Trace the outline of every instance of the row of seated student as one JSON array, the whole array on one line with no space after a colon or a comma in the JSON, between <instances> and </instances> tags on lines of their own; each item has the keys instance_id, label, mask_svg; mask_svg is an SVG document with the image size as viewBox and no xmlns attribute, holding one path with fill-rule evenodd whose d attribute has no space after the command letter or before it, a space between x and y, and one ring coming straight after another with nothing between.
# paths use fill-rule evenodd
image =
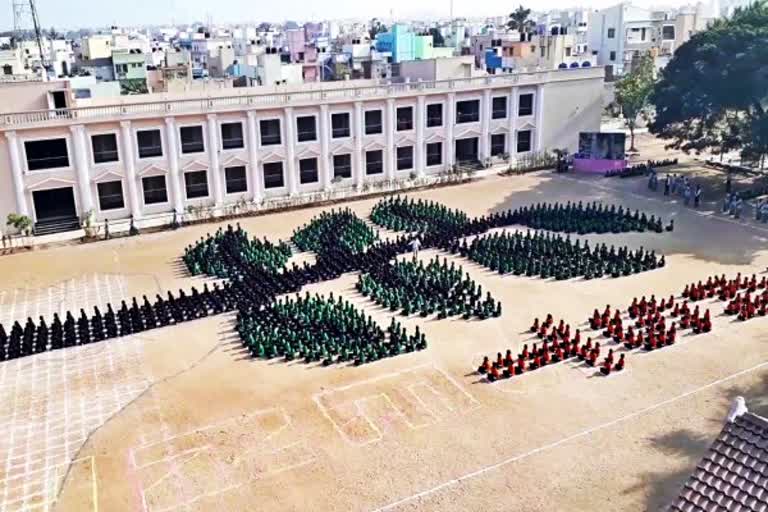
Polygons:
<instances>
[{"instance_id":1,"label":"row of seated student","mask_svg":"<svg viewBox=\"0 0 768 512\"><path fill-rule=\"evenodd\" d=\"M738 294L728 304L725 310L725 315L737 315L738 320L745 321L760 316L765 316L768 309L768 289L762 292L753 296L750 292L746 292L744 295Z\"/></svg>"},{"instance_id":2,"label":"row of seated student","mask_svg":"<svg viewBox=\"0 0 768 512\"><path fill-rule=\"evenodd\" d=\"M759 282L755 273L750 277L742 277L740 272L735 279L727 280L724 274L719 277L715 276L711 276L704 282L693 283L686 285L682 293L683 297L688 299L693 302L717 296L719 300L723 301L733 299L739 290L746 290L753 293L759 290L765 290L768 286L768 279L764 275Z\"/></svg>"},{"instance_id":3,"label":"row of seated student","mask_svg":"<svg viewBox=\"0 0 768 512\"><path fill-rule=\"evenodd\" d=\"M531 333L536 333L539 339L546 339L552 342L559 339L567 343L571 341L571 333L570 324L565 324L564 320L561 319L557 327L554 326L554 320L551 314L548 314L544 322L540 323L538 318L535 319L533 324L530 328ZM580 330L576 329L574 338L580 341ZM549 328L552 330L548 333Z\"/></svg>"}]
</instances>

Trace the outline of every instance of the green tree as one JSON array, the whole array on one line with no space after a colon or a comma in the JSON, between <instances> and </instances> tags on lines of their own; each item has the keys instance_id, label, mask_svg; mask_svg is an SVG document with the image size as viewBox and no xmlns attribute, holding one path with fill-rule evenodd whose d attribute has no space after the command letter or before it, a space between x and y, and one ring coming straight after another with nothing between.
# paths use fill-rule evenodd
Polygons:
<instances>
[{"instance_id":1,"label":"green tree","mask_svg":"<svg viewBox=\"0 0 768 512\"><path fill-rule=\"evenodd\" d=\"M625 123L630 132L630 151L635 151L635 131L639 117L648 115L649 99L654 87L654 65L652 57L647 54L639 59L628 74L618 81L615 88L615 100L620 108Z\"/></svg>"},{"instance_id":2,"label":"green tree","mask_svg":"<svg viewBox=\"0 0 768 512\"><path fill-rule=\"evenodd\" d=\"M33 223L31 219L27 216L14 213L8 213L6 225L15 229L21 234L28 235L31 231Z\"/></svg>"},{"instance_id":3,"label":"green tree","mask_svg":"<svg viewBox=\"0 0 768 512\"><path fill-rule=\"evenodd\" d=\"M509 20L506 26L511 30L516 30L521 33L526 33L531 31L535 26L535 22L529 18L531 13L531 9L527 9L520 5L516 10L509 15Z\"/></svg>"}]
</instances>

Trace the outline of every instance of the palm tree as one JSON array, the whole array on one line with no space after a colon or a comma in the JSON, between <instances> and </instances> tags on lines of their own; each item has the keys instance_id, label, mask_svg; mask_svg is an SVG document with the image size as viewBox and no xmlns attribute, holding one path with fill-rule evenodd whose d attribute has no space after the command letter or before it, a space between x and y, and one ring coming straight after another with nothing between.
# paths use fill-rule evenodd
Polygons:
<instances>
[{"instance_id":1,"label":"palm tree","mask_svg":"<svg viewBox=\"0 0 768 512\"><path fill-rule=\"evenodd\" d=\"M535 22L529 18L532 9L528 9L520 5L516 10L509 15L509 20L507 26L510 30L516 30L521 33L526 33L532 30L535 26Z\"/></svg>"}]
</instances>

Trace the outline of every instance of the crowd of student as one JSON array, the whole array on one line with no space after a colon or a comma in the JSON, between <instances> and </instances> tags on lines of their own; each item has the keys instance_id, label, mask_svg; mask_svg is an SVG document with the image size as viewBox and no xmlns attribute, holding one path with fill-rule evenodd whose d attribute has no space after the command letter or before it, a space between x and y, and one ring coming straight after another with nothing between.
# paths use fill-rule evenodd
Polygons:
<instances>
[{"instance_id":1,"label":"crowd of student","mask_svg":"<svg viewBox=\"0 0 768 512\"><path fill-rule=\"evenodd\" d=\"M371 220L378 225L394 231L425 232L448 228L461 228L471 221L465 213L455 209L450 209L437 202L420 199L416 200L406 197L397 196L395 197L381 200L373 207L370 216Z\"/></svg>"},{"instance_id":2,"label":"crowd of student","mask_svg":"<svg viewBox=\"0 0 768 512\"><path fill-rule=\"evenodd\" d=\"M722 302L727 302L724 314L736 316L740 320L745 321L760 316L765 316L768 309L768 279L764 276L759 281L754 273L751 277L742 277L740 272L734 279L726 279L725 275L717 276L710 276L705 282L692 283L684 288L682 295L692 302L715 298Z\"/></svg>"}]
</instances>

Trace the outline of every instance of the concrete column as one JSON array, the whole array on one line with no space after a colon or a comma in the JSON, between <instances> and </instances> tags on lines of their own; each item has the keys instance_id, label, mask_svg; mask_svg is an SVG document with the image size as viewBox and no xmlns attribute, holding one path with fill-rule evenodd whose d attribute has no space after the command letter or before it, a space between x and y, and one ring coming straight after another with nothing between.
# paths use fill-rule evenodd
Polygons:
<instances>
[{"instance_id":1,"label":"concrete column","mask_svg":"<svg viewBox=\"0 0 768 512\"><path fill-rule=\"evenodd\" d=\"M449 167L453 166L455 162L455 151L454 130L456 121L455 116L456 116L455 112L456 106L455 93L451 92L448 96L446 108L446 139L445 143L446 147L445 149L446 153L446 165Z\"/></svg>"},{"instance_id":2,"label":"concrete column","mask_svg":"<svg viewBox=\"0 0 768 512\"><path fill-rule=\"evenodd\" d=\"M363 105L362 101L356 101L354 108L354 118L353 122L354 130L354 151L352 159L352 166L354 186L358 189L362 188L365 174L364 168L363 147L364 126Z\"/></svg>"},{"instance_id":3,"label":"concrete column","mask_svg":"<svg viewBox=\"0 0 768 512\"><path fill-rule=\"evenodd\" d=\"M177 141L177 129L174 117L169 117L165 119L166 127L166 136L168 151L169 173L168 180L170 183L171 201L175 212L181 216L184 212L184 206L180 180L179 157L179 147Z\"/></svg>"},{"instance_id":4,"label":"concrete column","mask_svg":"<svg viewBox=\"0 0 768 512\"><path fill-rule=\"evenodd\" d=\"M8 131L4 133L8 143L9 153L11 164L11 170L14 188L14 195L16 203L16 207L15 212L21 215L30 216L30 211L26 199L22 164L20 155L19 144L15 131Z\"/></svg>"},{"instance_id":5,"label":"concrete column","mask_svg":"<svg viewBox=\"0 0 768 512\"><path fill-rule=\"evenodd\" d=\"M258 144L256 112L250 110L247 114L247 139L249 159L249 174L252 188L253 200L255 203L259 203L263 200L264 194L263 182L258 160Z\"/></svg>"},{"instance_id":6,"label":"concrete column","mask_svg":"<svg viewBox=\"0 0 768 512\"><path fill-rule=\"evenodd\" d=\"M386 123L385 121L386 147L384 153L385 178L388 180L393 180L395 175L395 161L396 159L394 145L394 138L396 126L395 105L395 99L387 99L386 104Z\"/></svg>"},{"instance_id":7,"label":"concrete column","mask_svg":"<svg viewBox=\"0 0 768 512\"><path fill-rule=\"evenodd\" d=\"M134 144L130 121L120 121L121 130L122 152L122 160L124 164L126 187L129 208L135 220L140 220L142 217L141 207L138 196L138 188L135 165L134 154Z\"/></svg>"},{"instance_id":8,"label":"concrete column","mask_svg":"<svg viewBox=\"0 0 768 512\"><path fill-rule=\"evenodd\" d=\"M481 134L479 146L479 155L482 162L490 156L490 130L491 108L491 93L490 89L485 89L483 92L483 96L481 102L480 120L481 122Z\"/></svg>"},{"instance_id":9,"label":"concrete column","mask_svg":"<svg viewBox=\"0 0 768 512\"><path fill-rule=\"evenodd\" d=\"M286 150L286 169L288 190L290 196L294 196L298 194L298 180L296 167L295 154L296 136L293 115L293 107L286 107L284 110L284 130L285 138L284 143Z\"/></svg>"},{"instance_id":10,"label":"concrete column","mask_svg":"<svg viewBox=\"0 0 768 512\"><path fill-rule=\"evenodd\" d=\"M415 160L415 170L418 177L423 177L425 172L425 139L424 135L426 120L426 113L425 96L420 94L417 99L417 103L415 120L416 124L416 145L414 154Z\"/></svg>"},{"instance_id":11,"label":"concrete column","mask_svg":"<svg viewBox=\"0 0 768 512\"><path fill-rule=\"evenodd\" d=\"M536 119L535 138L533 142L533 151L539 151L543 150L543 133L544 129L543 122L544 117L543 113L544 109L544 85L538 85L535 100L535 110L534 114Z\"/></svg>"},{"instance_id":12,"label":"concrete column","mask_svg":"<svg viewBox=\"0 0 768 512\"><path fill-rule=\"evenodd\" d=\"M508 121L507 151L512 158L516 153L516 131L518 111L518 96L516 88L512 88L510 94L510 107Z\"/></svg>"},{"instance_id":13,"label":"concrete column","mask_svg":"<svg viewBox=\"0 0 768 512\"><path fill-rule=\"evenodd\" d=\"M73 136L78 189L80 200L80 212L83 216L93 209L93 204L90 180L90 171L87 135L84 125L76 125L70 127Z\"/></svg>"},{"instance_id":14,"label":"concrete column","mask_svg":"<svg viewBox=\"0 0 768 512\"><path fill-rule=\"evenodd\" d=\"M209 114L207 117L207 141L209 160L209 166L213 183L214 203L216 209L221 208L224 202L224 182L219 160L219 131L216 114Z\"/></svg>"},{"instance_id":15,"label":"concrete column","mask_svg":"<svg viewBox=\"0 0 768 512\"><path fill-rule=\"evenodd\" d=\"M319 131L321 150L320 149L319 168L320 181L324 191L330 191L331 187L330 159L329 152L330 126L330 119L329 108L327 104L323 104L320 108Z\"/></svg>"}]
</instances>

